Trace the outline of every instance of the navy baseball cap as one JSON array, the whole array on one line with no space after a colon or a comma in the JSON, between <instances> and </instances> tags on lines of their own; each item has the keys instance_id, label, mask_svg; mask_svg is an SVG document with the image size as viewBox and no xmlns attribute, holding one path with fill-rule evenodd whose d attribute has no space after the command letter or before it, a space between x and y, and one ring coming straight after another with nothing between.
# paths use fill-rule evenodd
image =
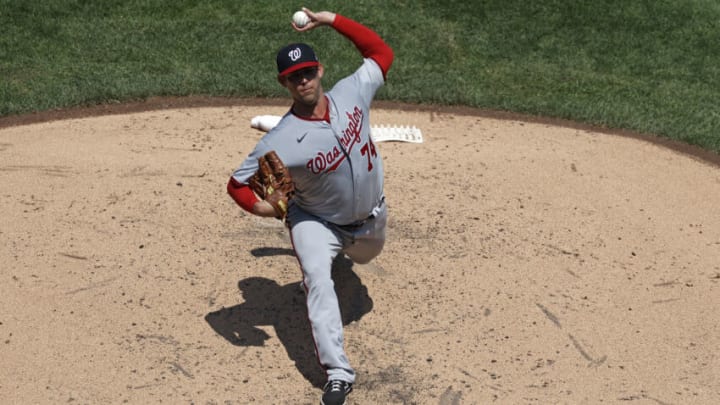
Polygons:
<instances>
[{"instance_id":1,"label":"navy baseball cap","mask_svg":"<svg viewBox=\"0 0 720 405\"><path fill-rule=\"evenodd\" d=\"M293 43L282 48L278 53L276 59L279 76L284 76L296 71L304 68L318 66L319 63L314 51L309 45L302 43Z\"/></svg>"}]
</instances>

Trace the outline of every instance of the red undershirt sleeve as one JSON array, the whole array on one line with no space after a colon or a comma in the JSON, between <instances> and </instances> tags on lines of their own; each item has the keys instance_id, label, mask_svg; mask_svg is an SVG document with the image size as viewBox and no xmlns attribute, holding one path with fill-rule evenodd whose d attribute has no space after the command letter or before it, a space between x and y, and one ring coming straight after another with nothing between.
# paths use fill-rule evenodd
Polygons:
<instances>
[{"instance_id":1,"label":"red undershirt sleeve","mask_svg":"<svg viewBox=\"0 0 720 405\"><path fill-rule=\"evenodd\" d=\"M363 56L363 57L373 59L380 67L385 77L392 64L394 58L394 54L392 50L382 39L379 35L369 28L349 18L336 14L332 27L337 31L352 41Z\"/></svg>"},{"instance_id":2,"label":"red undershirt sleeve","mask_svg":"<svg viewBox=\"0 0 720 405\"><path fill-rule=\"evenodd\" d=\"M240 207L252 214L254 206L259 200L255 194L248 185L240 183L232 177L231 177L227 185L227 192Z\"/></svg>"}]
</instances>

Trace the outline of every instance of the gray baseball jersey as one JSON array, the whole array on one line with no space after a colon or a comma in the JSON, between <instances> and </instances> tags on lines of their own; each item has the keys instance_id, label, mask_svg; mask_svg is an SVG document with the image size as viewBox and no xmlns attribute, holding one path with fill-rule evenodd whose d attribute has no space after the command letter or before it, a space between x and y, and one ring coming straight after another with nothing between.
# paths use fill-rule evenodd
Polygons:
<instances>
[{"instance_id":1,"label":"gray baseball jersey","mask_svg":"<svg viewBox=\"0 0 720 405\"><path fill-rule=\"evenodd\" d=\"M255 149L232 175L238 182L245 183L258 168L257 158L274 149L289 169L296 186L296 193L291 203L290 211L295 204L304 211L335 224L345 225L366 219L380 203L383 197L383 167L382 160L370 136L369 109L376 90L384 83L383 73L375 61L368 58L353 74L341 80L327 93L330 122L323 120L311 120L300 118L289 112L284 116L280 122L259 141Z\"/></svg>"}]
</instances>

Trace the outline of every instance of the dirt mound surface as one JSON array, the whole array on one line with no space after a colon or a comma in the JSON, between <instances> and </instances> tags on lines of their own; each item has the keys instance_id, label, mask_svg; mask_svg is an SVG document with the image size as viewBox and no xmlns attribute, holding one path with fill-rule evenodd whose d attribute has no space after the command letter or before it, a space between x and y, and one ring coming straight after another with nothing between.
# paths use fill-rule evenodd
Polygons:
<instances>
[{"instance_id":1,"label":"dirt mound surface","mask_svg":"<svg viewBox=\"0 0 720 405\"><path fill-rule=\"evenodd\" d=\"M359 377L350 401L357 404L606 403L629 401L664 404L720 403L718 376L720 326L720 168L715 164L637 138L611 135L577 127L426 109L385 108L374 110L373 124L414 125L423 130L424 143L384 142L377 145L385 160L389 223L387 248L373 263L358 266L340 257L334 270L346 326L346 348ZM317 403L322 375L312 352L298 267L285 230L279 221L248 216L224 193L227 179L263 133L248 127L252 116L286 112L280 102L142 111L133 108L103 116L77 116L51 121L27 119L0 129L0 257L2 281L0 285L0 394L6 403L180 403L213 404Z\"/></svg>"}]
</instances>

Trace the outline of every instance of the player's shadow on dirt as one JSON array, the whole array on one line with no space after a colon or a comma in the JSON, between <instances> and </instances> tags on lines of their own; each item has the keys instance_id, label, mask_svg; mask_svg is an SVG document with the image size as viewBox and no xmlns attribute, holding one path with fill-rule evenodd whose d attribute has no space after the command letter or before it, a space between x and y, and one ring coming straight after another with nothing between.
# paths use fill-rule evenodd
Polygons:
<instances>
[{"instance_id":1,"label":"player's shadow on dirt","mask_svg":"<svg viewBox=\"0 0 720 405\"><path fill-rule=\"evenodd\" d=\"M290 359L294 361L299 372L316 387L322 387L326 378L317 361L307 315L304 292L300 289L299 282L293 282L282 286L273 280L261 277L252 277L239 281L238 286L241 291L245 302L231 307L221 309L207 314L204 318L214 330L232 344L238 346L262 346L270 336L257 326L269 325L273 327L278 338L285 347ZM366 288L352 269L352 261L340 255L333 263L333 278L340 305L343 323L345 325L358 320L372 310L373 303Z\"/></svg>"}]
</instances>

